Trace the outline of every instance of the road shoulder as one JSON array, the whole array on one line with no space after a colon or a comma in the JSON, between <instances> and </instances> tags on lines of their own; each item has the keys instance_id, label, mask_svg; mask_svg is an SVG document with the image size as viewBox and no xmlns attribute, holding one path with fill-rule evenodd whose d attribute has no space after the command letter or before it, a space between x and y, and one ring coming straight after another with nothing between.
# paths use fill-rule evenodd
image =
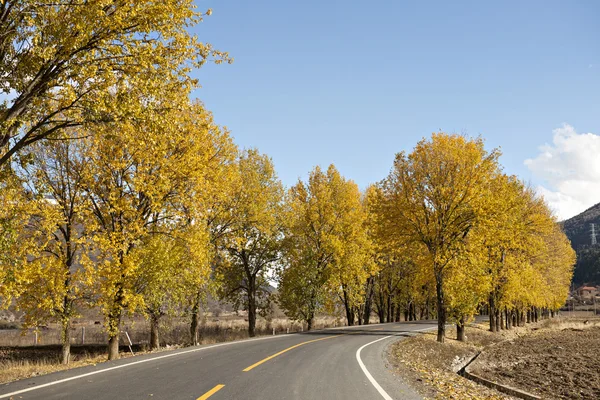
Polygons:
<instances>
[{"instance_id":1,"label":"road shoulder","mask_svg":"<svg viewBox=\"0 0 600 400\"><path fill-rule=\"evenodd\" d=\"M361 352L361 357L365 366L373 377L381 387L392 399L413 400L419 400L423 398L415 389L411 387L401 375L396 373L389 361L390 359L389 352L394 344L407 339L403 333L398 335L394 335L387 339L372 343Z\"/></svg>"}]
</instances>

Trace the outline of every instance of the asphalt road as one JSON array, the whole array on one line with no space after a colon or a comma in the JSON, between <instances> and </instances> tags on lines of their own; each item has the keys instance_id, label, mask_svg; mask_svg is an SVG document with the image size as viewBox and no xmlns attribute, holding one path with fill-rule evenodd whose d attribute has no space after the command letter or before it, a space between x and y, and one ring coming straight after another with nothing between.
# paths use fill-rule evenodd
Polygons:
<instances>
[{"instance_id":1,"label":"asphalt road","mask_svg":"<svg viewBox=\"0 0 600 400\"><path fill-rule=\"evenodd\" d=\"M413 322L372 325L277 336L213 345L192 347L174 351L155 353L32 378L0 386L0 399L100 399L190 399L194 400L247 399L275 400L288 399L358 399L409 400L421 398L386 367L385 354L388 345L399 339L434 327L435 321Z\"/></svg>"}]
</instances>

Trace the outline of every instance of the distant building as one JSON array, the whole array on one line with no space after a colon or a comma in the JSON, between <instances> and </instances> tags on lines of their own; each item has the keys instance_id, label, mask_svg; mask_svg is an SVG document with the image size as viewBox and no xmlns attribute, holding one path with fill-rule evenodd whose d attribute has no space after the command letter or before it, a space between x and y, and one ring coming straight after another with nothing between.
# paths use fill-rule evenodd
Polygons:
<instances>
[{"instance_id":1,"label":"distant building","mask_svg":"<svg viewBox=\"0 0 600 400\"><path fill-rule=\"evenodd\" d=\"M593 301L594 297L599 296L600 292L597 287L589 286L583 286L578 289L577 290L577 294L581 300L586 301Z\"/></svg>"}]
</instances>

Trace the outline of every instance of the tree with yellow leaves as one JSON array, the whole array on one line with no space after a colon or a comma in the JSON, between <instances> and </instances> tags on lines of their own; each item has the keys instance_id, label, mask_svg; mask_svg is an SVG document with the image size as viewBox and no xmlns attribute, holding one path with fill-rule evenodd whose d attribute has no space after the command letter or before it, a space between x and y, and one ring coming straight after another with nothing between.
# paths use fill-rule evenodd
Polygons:
<instances>
[{"instance_id":1,"label":"tree with yellow leaves","mask_svg":"<svg viewBox=\"0 0 600 400\"><path fill-rule=\"evenodd\" d=\"M238 198L236 194L240 192L241 182L240 169L237 162L238 158L238 149L228 131L217 126L214 122L211 114L198 104L193 111L193 118L196 122L188 130L189 134L199 137L198 143L202 144L201 159L194 164L202 168L201 179L202 185L200 190L189 191L188 195L191 202L187 213L190 219L208 228L208 245L204 248L208 253L208 261L211 271L216 271L218 265L223 266L228 260L222 256L226 245L227 236L236 220L235 206ZM208 293L216 294L219 279L204 280L195 275L188 275L185 286L185 304L190 320L190 342L194 345L198 344L198 328L200 321L200 315Z\"/></svg>"},{"instance_id":2,"label":"tree with yellow leaves","mask_svg":"<svg viewBox=\"0 0 600 400\"><path fill-rule=\"evenodd\" d=\"M57 214L44 198L28 192L23 186L24 182L12 166L5 165L0 167L0 307L4 308L10 306L13 301L20 298L27 286L29 275L22 273L31 267L31 260L36 260L41 256L42 250L52 238L48 233L54 232L55 227L54 223L58 218Z\"/></svg>"},{"instance_id":3,"label":"tree with yellow leaves","mask_svg":"<svg viewBox=\"0 0 600 400\"><path fill-rule=\"evenodd\" d=\"M374 185L369 185L363 194L362 201L363 212L365 213L364 228L365 233L370 241L371 247L370 261L373 267L369 276L367 276L364 286L364 301L362 307L362 316L359 314L359 323L369 324L372 311L375 292L375 288L376 278L380 271L380 263L377 262L378 256L382 251L383 247L380 242L378 234L380 232L378 220L378 206L382 197L379 188Z\"/></svg>"},{"instance_id":4,"label":"tree with yellow leaves","mask_svg":"<svg viewBox=\"0 0 600 400\"><path fill-rule=\"evenodd\" d=\"M330 267L330 278L328 282L329 289L340 301L344 308L348 325L354 325L355 319L362 321L360 309L365 297L365 283L369 277L375 274L377 268L372 255L372 244L368 235L366 221L367 214L362 201L362 197L357 185L352 181L342 179L333 181L333 191L338 225L334 242L335 248L335 257Z\"/></svg>"},{"instance_id":5,"label":"tree with yellow leaves","mask_svg":"<svg viewBox=\"0 0 600 400\"><path fill-rule=\"evenodd\" d=\"M289 190L287 200L284 260L286 265L279 275L279 303L290 317L304 320L310 329L316 313L324 308L332 295L339 297L346 311L349 325L353 322L357 307L364 297L364 283L369 275L372 264L369 241L366 233L365 214L362 208L360 193L355 183L342 177L332 164L324 173L318 166L310 173L308 184L300 182Z\"/></svg>"},{"instance_id":6,"label":"tree with yellow leaves","mask_svg":"<svg viewBox=\"0 0 600 400\"><path fill-rule=\"evenodd\" d=\"M15 174L13 169L8 166L0 166L0 306L7 307L17 293L18 277L14 272L22 263L26 262L27 251L23 252L22 234L29 218L29 211L26 205L26 197L21 182Z\"/></svg>"},{"instance_id":7,"label":"tree with yellow leaves","mask_svg":"<svg viewBox=\"0 0 600 400\"><path fill-rule=\"evenodd\" d=\"M548 239L557 228L556 223L544 201L514 177L499 175L493 186L493 194L489 202L490 208L486 218L481 223L474 235L480 246L485 252L487 263L487 276L491 283L488 305L490 317L490 330L494 331L511 327L513 319L519 325L524 313L531 307L546 307L543 301L544 293L551 293L559 289L542 285L545 278L540 272L538 265L546 260L550 255L546 252ZM567 257L563 259L565 271L569 270L572 265ZM553 276L559 280L566 279L570 281L569 273L565 277Z\"/></svg>"},{"instance_id":8,"label":"tree with yellow leaves","mask_svg":"<svg viewBox=\"0 0 600 400\"><path fill-rule=\"evenodd\" d=\"M38 243L39 251L31 254L29 262L23 264L17 272L22 282L21 294L17 300L17 305L25 314L25 327L36 327L49 321L56 321L61 325L62 363L67 365L70 356L71 322L77 313L77 307L84 305L83 296L85 291L79 259L85 248L85 221L88 213L85 189L82 182L82 172L85 167L86 162L79 142L64 140L57 141L36 143L29 147L28 157L23 157L24 162L20 171L28 192L32 197L29 222L27 231L46 238Z\"/></svg>"},{"instance_id":9,"label":"tree with yellow leaves","mask_svg":"<svg viewBox=\"0 0 600 400\"><path fill-rule=\"evenodd\" d=\"M486 254L483 248L478 246L478 243L471 240L475 234L473 231L467 241L464 251L459 254L449 263L448 268L452 272L448 274L444 283L444 290L446 295L448 312L447 315L448 321L456 323L457 341L466 341L465 328L467 323L471 321L478 311L479 306L486 301L490 291L491 285L491 281L487 271L488 267Z\"/></svg>"},{"instance_id":10,"label":"tree with yellow leaves","mask_svg":"<svg viewBox=\"0 0 600 400\"><path fill-rule=\"evenodd\" d=\"M156 349L160 348L160 323L162 318L167 315L179 315L185 302L189 287L205 284L210 280L211 268L210 269L209 234L205 226L193 224L171 232L169 235L159 234L152 234L145 237L143 243L135 250L138 254L141 272L139 281L143 282L141 292L143 297L144 307L142 311L148 318L150 322L150 349Z\"/></svg>"},{"instance_id":11,"label":"tree with yellow leaves","mask_svg":"<svg viewBox=\"0 0 600 400\"><path fill-rule=\"evenodd\" d=\"M415 243L409 243L395 233L393 229L389 229L386 211L386 200L382 187L378 185L367 188L368 210L368 232L374 247L375 261L377 268L373 280L375 304L380 323L399 321L403 312L405 320L417 320L417 308L420 308L420 317L428 318L432 311L430 274L428 274L427 259L423 255L422 245Z\"/></svg>"},{"instance_id":12,"label":"tree with yellow leaves","mask_svg":"<svg viewBox=\"0 0 600 400\"><path fill-rule=\"evenodd\" d=\"M44 2L32 0L5 0L0 3L0 77L0 90L10 97L0 107L0 165L8 163L11 156L32 143L52 136L73 127L137 118L143 111L136 102L122 101L114 102L114 93L125 89L148 98L162 96L165 86L182 94L180 98L184 100L197 83L189 75L189 71L211 59L218 63L231 60L227 54L214 50L210 44L201 43L187 31L188 27L199 23L205 15L196 11L192 0L139 1L131 2L95 0L86 2L85 6L71 2Z\"/></svg>"},{"instance_id":13,"label":"tree with yellow leaves","mask_svg":"<svg viewBox=\"0 0 600 400\"><path fill-rule=\"evenodd\" d=\"M486 152L482 139L469 139L463 136L435 133L430 140L421 140L410 155L403 153L397 154L392 171L384 183L384 191L386 198L385 214L388 222L388 226L398 237L408 242L422 244L427 250L436 285L438 324L438 341L444 342L446 317L445 280L449 272L449 265L464 249L466 237L476 225L482 214L484 204L488 196L490 181L498 169L498 151Z\"/></svg>"},{"instance_id":14,"label":"tree with yellow leaves","mask_svg":"<svg viewBox=\"0 0 600 400\"><path fill-rule=\"evenodd\" d=\"M560 228L556 223L553 230L545 237L546 249L546 256L543 262L541 270L541 274L545 279L545 284L548 289L543 292L545 307L553 313L556 312L566 303L573 274L573 269L576 262L576 254L564 232Z\"/></svg>"},{"instance_id":15,"label":"tree with yellow leaves","mask_svg":"<svg viewBox=\"0 0 600 400\"><path fill-rule=\"evenodd\" d=\"M248 311L248 330L250 338L255 336L257 310L268 311L270 298L269 275L280 258L281 250L283 219L282 211L284 194L283 187L277 176L271 159L254 149L243 151L238 161L240 181L239 188L234 195L234 202L231 210L233 217L222 242L228 262L218 264L218 271L222 283L219 291L221 298L228 300L237 308L241 308Z\"/></svg>"},{"instance_id":16,"label":"tree with yellow leaves","mask_svg":"<svg viewBox=\"0 0 600 400\"><path fill-rule=\"evenodd\" d=\"M532 246L536 246L531 217L529 210L534 210L530 206L535 205L532 193L525 190L521 182L514 177L499 175L492 186L492 194L488 202L489 207L485 218L481 222L473 238L485 252L488 276L491 285L488 303L490 316L490 329L494 331L500 328L502 310L510 304L509 296L506 296L506 284L511 277L520 279L527 273L524 268L526 260L526 254ZM538 203L535 207L539 207L542 203Z\"/></svg>"},{"instance_id":17,"label":"tree with yellow leaves","mask_svg":"<svg viewBox=\"0 0 600 400\"><path fill-rule=\"evenodd\" d=\"M284 261L286 266L278 273L278 303L291 318L305 321L310 331L316 313L324 307L326 295L325 285L329 277L329 265L334 261L334 249L330 241L335 229L334 201L330 185L331 181L340 179L339 172L331 165L325 174L318 166L310 173L308 185L300 181L288 191L286 200Z\"/></svg>"},{"instance_id":18,"label":"tree with yellow leaves","mask_svg":"<svg viewBox=\"0 0 600 400\"><path fill-rule=\"evenodd\" d=\"M203 197L204 192L210 181L208 168L214 155L214 126L198 103L182 110L172 110L167 114L148 112L141 126L138 121L115 124L91 135L88 155L89 167L84 178L93 214L93 241L95 248L87 261L88 269L88 282L95 290L97 303L105 314L107 330L109 335L109 359L118 357L119 326L124 313L144 310L144 273L143 254L135 250L145 244L148 237L158 235L170 235L192 225L196 229L206 226L202 219L206 204Z\"/></svg>"}]
</instances>

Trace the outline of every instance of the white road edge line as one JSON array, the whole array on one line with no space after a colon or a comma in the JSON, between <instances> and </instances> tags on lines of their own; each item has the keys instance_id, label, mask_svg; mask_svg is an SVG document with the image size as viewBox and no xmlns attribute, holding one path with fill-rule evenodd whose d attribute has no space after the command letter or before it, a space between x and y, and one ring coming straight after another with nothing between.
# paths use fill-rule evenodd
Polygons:
<instances>
[{"instance_id":1,"label":"white road edge line","mask_svg":"<svg viewBox=\"0 0 600 400\"><path fill-rule=\"evenodd\" d=\"M359 348L356 353L356 357L357 361L363 372L371 383L380 394L384 400L393 400L383 388L379 384L373 377L367 369L362 360L360 356L361 351L366 347L377 342L387 339L396 335L391 335L373 341L366 344ZM420 332L428 330L435 329L435 327L431 328L427 328L408 332L405 333L416 332Z\"/></svg>"},{"instance_id":2,"label":"white road edge line","mask_svg":"<svg viewBox=\"0 0 600 400\"><path fill-rule=\"evenodd\" d=\"M366 347L374 343L375 343L389 338L393 336L388 336L381 338L368 343L359 348L356 353L356 357L357 361L363 372L371 383L375 388L381 395L385 400L393 400L387 393L378 383L373 377L367 369L361 359L360 356L361 351Z\"/></svg>"}]
</instances>

